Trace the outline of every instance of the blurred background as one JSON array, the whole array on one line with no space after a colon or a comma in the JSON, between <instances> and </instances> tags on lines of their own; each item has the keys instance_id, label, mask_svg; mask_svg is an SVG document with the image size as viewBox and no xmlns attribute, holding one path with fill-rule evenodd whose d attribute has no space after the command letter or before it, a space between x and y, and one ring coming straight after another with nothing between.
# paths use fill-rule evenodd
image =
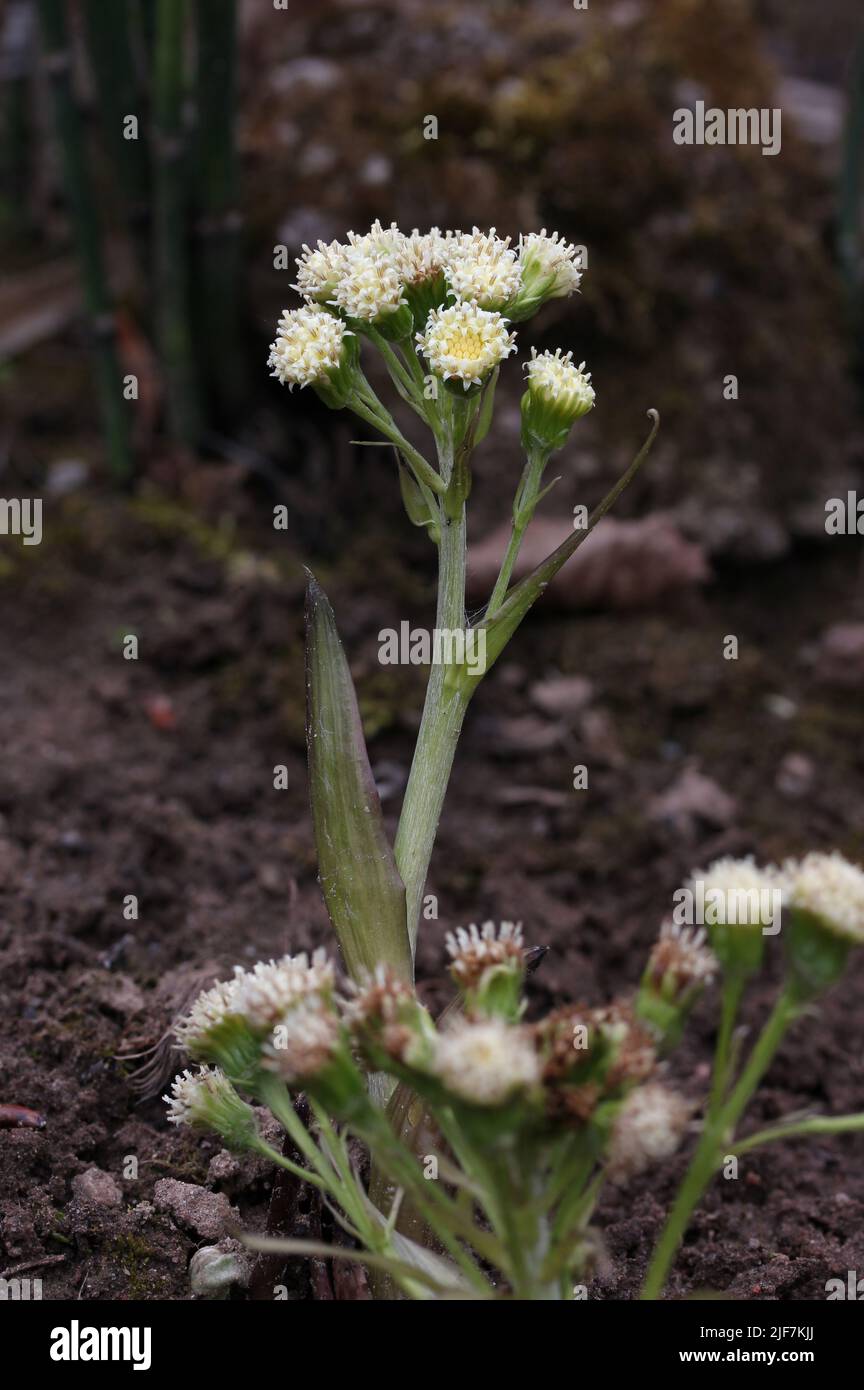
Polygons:
<instances>
[{"instance_id":1,"label":"blurred background","mask_svg":"<svg viewBox=\"0 0 864 1390\"><path fill-rule=\"evenodd\" d=\"M862 488L864 57L858 0L609 0L577 9L566 0L286 0L7 0L0 10L0 496L43 499L42 544L0 534L0 1000L5 1038L1 1101L33 1107L49 1124L0 1132L9 1195L0 1208L0 1267L44 1259L55 1297L188 1297L185 1266L197 1232L152 1204L154 1181L170 1172L229 1196L252 1225L267 1213L264 1179L210 1173L208 1147L166 1132L158 1102L137 1099L118 1055L156 1044L185 995L212 971L327 939L305 794L301 565L311 565L331 597L356 680L374 770L392 829L409 767L426 673L378 664L379 630L432 621L435 557L403 515L390 451L358 447L364 427L267 377L266 357L302 245L383 223L554 231L587 248L582 293L550 305L520 333L520 350L564 347L591 368L598 402L560 458L561 480L536 521L546 551L570 528L573 506L596 502L642 440L649 406L661 411L661 438L637 483L536 609L470 708L429 882L440 912L421 938L419 972L429 1001L444 1001L443 932L471 919L522 919L528 941L552 948L534 983L538 1000L603 999L633 983L682 874L724 852L767 858L834 845L860 862L864 804L864 598L860 535L826 536L825 501ZM783 1156L745 1192L734 1185L678 1264L682 1289L705 1283L782 1298L815 1297L829 1275L863 1262L864 1179L831 1175L855 1139ZM860 1108L864 1046L861 970L837 994L837 1011L790 1045L762 1101L767 1116L804 1105ZM483 606L518 474L519 365L502 375L494 430L478 453L471 507L473 604ZM673 111L705 104L782 110L782 149L674 144ZM604 1214L611 1261L600 1296L627 1297L633 1285L617 1257L644 1246L664 1198L646 1191L629 1216ZM99 1207L89 1170L116 1174L126 1153L138 1155L140 1176ZM707 1012L683 1061L683 1084L699 1082L711 1036ZM588 791L572 789L578 765L588 767Z\"/></svg>"}]
</instances>

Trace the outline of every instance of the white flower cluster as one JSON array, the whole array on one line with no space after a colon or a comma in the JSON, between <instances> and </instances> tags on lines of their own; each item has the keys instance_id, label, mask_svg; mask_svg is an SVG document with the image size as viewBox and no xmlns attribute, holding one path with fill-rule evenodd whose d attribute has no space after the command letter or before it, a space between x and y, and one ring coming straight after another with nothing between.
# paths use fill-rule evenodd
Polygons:
<instances>
[{"instance_id":1,"label":"white flower cluster","mask_svg":"<svg viewBox=\"0 0 864 1390\"><path fill-rule=\"evenodd\" d=\"M438 1035L431 1069L447 1089L460 1099L479 1106L498 1106L539 1083L543 1071L534 1041L528 1029L508 1024L497 1018L474 1022L460 1021Z\"/></svg>"},{"instance_id":2,"label":"white flower cluster","mask_svg":"<svg viewBox=\"0 0 864 1390\"><path fill-rule=\"evenodd\" d=\"M692 1107L683 1097L661 1085L653 1082L632 1090L623 1103L613 1126L606 1172L613 1183L622 1184L652 1166L661 1163L676 1151L686 1130Z\"/></svg>"},{"instance_id":3,"label":"white flower cluster","mask_svg":"<svg viewBox=\"0 0 864 1390\"><path fill-rule=\"evenodd\" d=\"M466 392L472 385L480 385L496 366L516 349L514 333L508 333L505 320L499 312L484 309L475 302L460 301L448 307L434 310L430 313L425 333L417 333L417 341L433 372L445 380L455 378L461 381Z\"/></svg>"},{"instance_id":4,"label":"white flower cluster","mask_svg":"<svg viewBox=\"0 0 864 1390\"><path fill-rule=\"evenodd\" d=\"M324 379L340 367L348 328L340 319L318 305L310 304L296 309L284 311L279 321L276 340L271 344L268 362L272 375L291 389L296 385L303 387Z\"/></svg>"},{"instance_id":5,"label":"white flower cluster","mask_svg":"<svg viewBox=\"0 0 864 1390\"><path fill-rule=\"evenodd\" d=\"M269 1032L295 1005L313 995L332 990L335 978L333 965L324 948L318 948L310 959L305 952L295 957L287 955L279 960L256 964L252 971L244 971L239 967L235 967L235 988L231 997L232 1012L242 1014L254 1032Z\"/></svg>"},{"instance_id":6,"label":"white flower cluster","mask_svg":"<svg viewBox=\"0 0 864 1390\"><path fill-rule=\"evenodd\" d=\"M511 318L524 318L548 299L570 295L582 279L577 248L545 230L521 236L517 250L491 230L453 231L401 232L394 222L384 228L378 220L365 235L348 232L347 241L318 242L314 248L304 244L294 287L307 303L301 308L284 312L270 354L271 373L288 386L318 384L336 370L343 359L345 334L353 328L375 328L403 340L410 336L413 313L416 342L436 375L461 382L466 391L482 382L516 348L514 335L506 329Z\"/></svg>"},{"instance_id":7,"label":"white flower cluster","mask_svg":"<svg viewBox=\"0 0 864 1390\"><path fill-rule=\"evenodd\" d=\"M799 861L789 860L783 865L781 880L784 901L792 908L806 912L818 919L830 932L855 944L864 944L864 871L848 861L838 852L810 852Z\"/></svg>"}]
</instances>

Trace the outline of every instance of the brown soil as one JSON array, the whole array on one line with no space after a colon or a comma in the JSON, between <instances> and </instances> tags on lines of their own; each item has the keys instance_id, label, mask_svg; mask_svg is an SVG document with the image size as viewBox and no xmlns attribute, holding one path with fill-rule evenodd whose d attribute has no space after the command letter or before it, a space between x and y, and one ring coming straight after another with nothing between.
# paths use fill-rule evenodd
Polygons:
<instances>
[{"instance_id":1,"label":"brown soil","mask_svg":"<svg viewBox=\"0 0 864 1390\"><path fill-rule=\"evenodd\" d=\"M187 1262L199 1240L151 1204L156 1181L167 1176L204 1184L216 1145L170 1131L159 1100L137 1102L122 1055L154 1044L191 987L210 972L327 940L307 810L302 729L301 576L270 531L247 536L258 564L241 563L200 526L190 535L180 510L91 501L59 510L38 567L22 551L0 615L5 736L0 783L0 984L3 1024L1 1103L29 1106L45 1116L45 1128L0 1128L0 1272L32 1264L48 1298L189 1298ZM536 614L475 700L452 783L429 888L439 896L439 921L426 923L418 970L431 1002L444 1000L443 931L469 919L522 918L529 940L552 948L532 987L535 1007L575 997L599 1001L632 986L681 875L722 851L772 857L818 845L860 855L864 762L859 694L822 685L807 653L826 622L856 616L856 558L840 540L768 568L722 573L702 597L683 598L660 615ZM743 1161L738 1181L717 1181L692 1227L670 1283L672 1293L710 1288L741 1297L821 1299L826 1279L864 1268L864 1139L850 1137L782 1146ZM409 759L423 673L380 671L376 632L395 617L425 618L432 587L427 555L404 527L393 561L370 563L384 543L359 539L327 582L354 667L391 828ZM797 1030L772 1068L748 1124L810 1106L829 1113L860 1108L864 1083L864 962L858 962L824 1007ZM609 1192L598 1215L609 1257L591 1297L631 1298L684 1160L624 1193ZM656 820L650 805L691 764L736 799L734 815ZM532 708L529 687L551 672L584 674L593 684L588 711L571 727ZM706 999L670 1070L694 1099L704 1092L714 1013ZM259 1169L212 1183L229 1194L246 1229L263 1226L271 1177ZM95 1164L120 1183L123 1206L104 1209L73 1196L71 1180ZM590 766L590 790L571 791L572 765ZM763 1014L772 991L768 981L750 1002L751 1021ZM721 659L723 635L739 635L739 661ZM139 636L139 660L123 660L122 637ZM123 920L126 895L139 897L139 920ZM289 788L273 790L273 767L286 764Z\"/></svg>"}]
</instances>

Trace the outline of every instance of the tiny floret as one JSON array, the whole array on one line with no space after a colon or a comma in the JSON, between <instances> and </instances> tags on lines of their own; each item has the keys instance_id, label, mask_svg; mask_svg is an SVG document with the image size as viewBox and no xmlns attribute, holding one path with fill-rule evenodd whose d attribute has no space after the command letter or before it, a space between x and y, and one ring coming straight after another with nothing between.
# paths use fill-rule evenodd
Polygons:
<instances>
[{"instance_id":1,"label":"tiny floret","mask_svg":"<svg viewBox=\"0 0 864 1390\"><path fill-rule=\"evenodd\" d=\"M418 344L434 372L446 381L452 378L462 382L465 392L472 386L479 386L509 354L516 351L515 334L508 332L506 322L499 313L485 310L476 303L463 303L431 311L424 333L416 334Z\"/></svg>"},{"instance_id":2,"label":"tiny floret","mask_svg":"<svg viewBox=\"0 0 864 1390\"><path fill-rule=\"evenodd\" d=\"M343 322L321 306L310 304L283 313L279 321L276 340L271 344L268 362L272 375L291 390L296 385L302 387L324 381L331 374L338 370L342 362L347 330Z\"/></svg>"}]
</instances>

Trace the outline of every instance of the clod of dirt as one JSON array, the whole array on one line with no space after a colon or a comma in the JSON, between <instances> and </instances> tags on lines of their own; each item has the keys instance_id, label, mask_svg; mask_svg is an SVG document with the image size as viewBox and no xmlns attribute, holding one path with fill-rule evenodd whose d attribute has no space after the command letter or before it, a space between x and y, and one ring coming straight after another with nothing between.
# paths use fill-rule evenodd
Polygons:
<instances>
[{"instance_id":1,"label":"clod of dirt","mask_svg":"<svg viewBox=\"0 0 864 1390\"><path fill-rule=\"evenodd\" d=\"M565 564L549 588L549 601L561 609L628 609L649 607L661 598L704 582L711 576L703 547L685 538L671 519L659 512L631 522L607 518ZM471 598L480 600L494 583L510 534L510 525L503 525L469 551L468 579ZM572 534L572 527L555 519L537 518L527 533L513 573L514 581L526 576Z\"/></svg>"},{"instance_id":2,"label":"clod of dirt","mask_svg":"<svg viewBox=\"0 0 864 1390\"><path fill-rule=\"evenodd\" d=\"M594 694L594 687L591 681L579 675L568 676L551 675L531 685L529 692L529 696L533 704L550 718L571 718L584 709L590 702Z\"/></svg>"},{"instance_id":3,"label":"clod of dirt","mask_svg":"<svg viewBox=\"0 0 864 1390\"><path fill-rule=\"evenodd\" d=\"M820 637L814 656L816 671L821 680L834 685L859 688L864 684L864 623L839 623L831 626Z\"/></svg>"},{"instance_id":4,"label":"clod of dirt","mask_svg":"<svg viewBox=\"0 0 864 1390\"><path fill-rule=\"evenodd\" d=\"M692 832L699 821L719 827L729 826L734 820L737 808L735 800L715 782L702 774L694 767L690 766L684 770L672 785L663 793L652 800L647 810L650 820L669 822L684 833Z\"/></svg>"},{"instance_id":5,"label":"clod of dirt","mask_svg":"<svg viewBox=\"0 0 864 1390\"><path fill-rule=\"evenodd\" d=\"M200 1186L171 1179L163 1179L156 1183L154 1193L156 1209L168 1212L178 1224L204 1238L218 1240L226 1235L228 1231L239 1219L239 1214L224 1194L211 1192Z\"/></svg>"},{"instance_id":6,"label":"clod of dirt","mask_svg":"<svg viewBox=\"0 0 864 1390\"><path fill-rule=\"evenodd\" d=\"M123 1199L122 1190L114 1178L105 1171L93 1166L72 1179L71 1185L73 1194L80 1202L103 1207L117 1207L122 1205Z\"/></svg>"}]
</instances>

